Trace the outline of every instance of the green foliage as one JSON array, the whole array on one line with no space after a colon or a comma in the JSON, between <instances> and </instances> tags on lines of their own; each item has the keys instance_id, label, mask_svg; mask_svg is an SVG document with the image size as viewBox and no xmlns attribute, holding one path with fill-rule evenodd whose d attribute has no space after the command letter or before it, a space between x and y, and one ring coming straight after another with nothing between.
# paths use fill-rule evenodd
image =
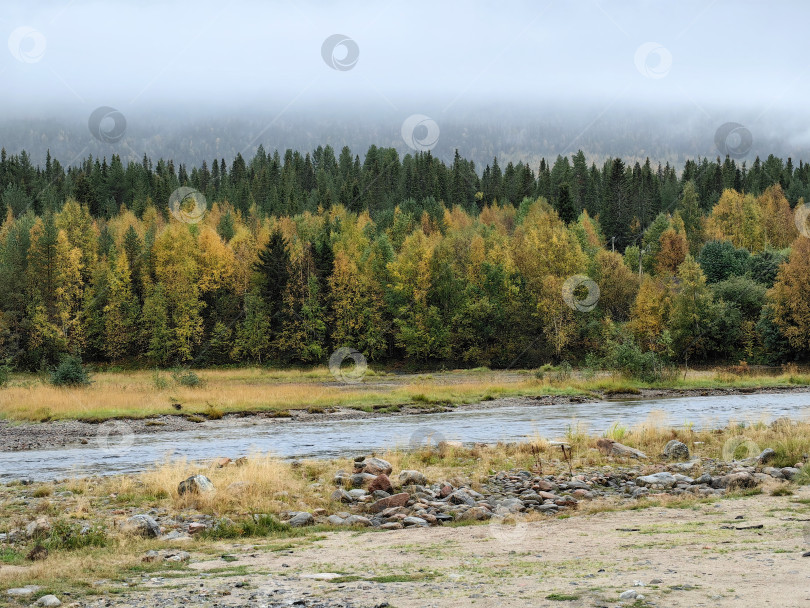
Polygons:
<instances>
[{"instance_id":1,"label":"green foliage","mask_svg":"<svg viewBox=\"0 0 810 608\"><path fill-rule=\"evenodd\" d=\"M43 542L43 546L50 551L59 550L75 550L87 547L106 547L110 540L103 528L96 526L88 526L83 524L73 523L60 518L53 522L49 536Z\"/></svg>"},{"instance_id":2,"label":"green foliage","mask_svg":"<svg viewBox=\"0 0 810 608\"><path fill-rule=\"evenodd\" d=\"M90 377L79 358L71 355L63 355L60 359L59 363L50 375L50 383L56 386L88 386L91 382Z\"/></svg>"},{"instance_id":3,"label":"green foliage","mask_svg":"<svg viewBox=\"0 0 810 608\"><path fill-rule=\"evenodd\" d=\"M748 269L750 254L745 248L735 248L730 241L710 241L703 246L698 257L698 261L702 270L706 277L707 282L712 283L723 281L731 277L744 275Z\"/></svg>"},{"instance_id":4,"label":"green foliage","mask_svg":"<svg viewBox=\"0 0 810 608\"><path fill-rule=\"evenodd\" d=\"M9 381L12 368L8 362L0 363L0 388L6 385Z\"/></svg>"},{"instance_id":5,"label":"green foliage","mask_svg":"<svg viewBox=\"0 0 810 608\"><path fill-rule=\"evenodd\" d=\"M203 385L204 383L197 373L189 369L182 369L172 371L172 376L175 382L180 385L191 388L195 388Z\"/></svg>"},{"instance_id":6,"label":"green foliage","mask_svg":"<svg viewBox=\"0 0 810 608\"><path fill-rule=\"evenodd\" d=\"M663 380L671 373L669 366L659 355L651 351L644 352L631 338L609 341L605 349L605 354L601 363L603 368L612 371L621 373L625 377L651 383Z\"/></svg>"},{"instance_id":7,"label":"green foliage","mask_svg":"<svg viewBox=\"0 0 810 608\"><path fill-rule=\"evenodd\" d=\"M287 524L281 522L271 515L260 514L237 522L227 519L221 519L213 526L202 533L202 537L209 540L233 539L247 537L262 537L289 534L293 529Z\"/></svg>"}]
</instances>

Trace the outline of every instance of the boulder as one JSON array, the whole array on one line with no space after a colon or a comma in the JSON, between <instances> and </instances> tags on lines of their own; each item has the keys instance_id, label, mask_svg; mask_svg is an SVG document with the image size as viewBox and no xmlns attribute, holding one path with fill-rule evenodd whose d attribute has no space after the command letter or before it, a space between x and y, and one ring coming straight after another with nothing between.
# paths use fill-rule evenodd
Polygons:
<instances>
[{"instance_id":1,"label":"boulder","mask_svg":"<svg viewBox=\"0 0 810 608\"><path fill-rule=\"evenodd\" d=\"M393 493L393 488L390 480L387 474L381 473L368 485L368 491L372 493L379 490L389 493Z\"/></svg>"},{"instance_id":2,"label":"boulder","mask_svg":"<svg viewBox=\"0 0 810 608\"><path fill-rule=\"evenodd\" d=\"M147 538L157 538L160 534L160 528L156 521L150 516L143 514L137 514L127 519L122 526L122 531L129 534L140 536Z\"/></svg>"},{"instance_id":3,"label":"boulder","mask_svg":"<svg viewBox=\"0 0 810 608\"><path fill-rule=\"evenodd\" d=\"M390 475L393 469L391 463L379 458L373 457L364 459L363 461L355 464L355 469L358 473L362 472L370 474L375 476L381 474Z\"/></svg>"},{"instance_id":4,"label":"boulder","mask_svg":"<svg viewBox=\"0 0 810 608\"><path fill-rule=\"evenodd\" d=\"M622 457L626 457L638 459L647 459L647 456L642 452L636 449L629 447L607 438L600 438L597 442L597 446L602 453L609 456Z\"/></svg>"},{"instance_id":5,"label":"boulder","mask_svg":"<svg viewBox=\"0 0 810 608\"><path fill-rule=\"evenodd\" d=\"M774 460L776 456L775 450L768 448L761 452L757 458L757 462L760 464L767 464Z\"/></svg>"},{"instance_id":6,"label":"boulder","mask_svg":"<svg viewBox=\"0 0 810 608\"><path fill-rule=\"evenodd\" d=\"M204 493L211 493L215 491L215 488L210 479L203 475L194 475L181 482L178 486L178 494L183 495L189 493L201 494Z\"/></svg>"},{"instance_id":7,"label":"boulder","mask_svg":"<svg viewBox=\"0 0 810 608\"><path fill-rule=\"evenodd\" d=\"M312 525L314 524L314 518L312 514L307 512L299 512L291 518L288 522L291 527L302 527Z\"/></svg>"},{"instance_id":8,"label":"boulder","mask_svg":"<svg viewBox=\"0 0 810 608\"><path fill-rule=\"evenodd\" d=\"M402 470L399 475L399 480L402 486L415 485L423 486L427 484L427 478L421 472L413 470Z\"/></svg>"},{"instance_id":9,"label":"boulder","mask_svg":"<svg viewBox=\"0 0 810 608\"><path fill-rule=\"evenodd\" d=\"M367 518L359 515L351 515L344 520L344 525L352 526L356 526L369 527L373 525L371 521Z\"/></svg>"},{"instance_id":10,"label":"boulder","mask_svg":"<svg viewBox=\"0 0 810 608\"><path fill-rule=\"evenodd\" d=\"M737 472L722 476L713 478L711 484L713 488L718 489L724 488L728 489L747 488L751 488L757 485L756 479L749 472Z\"/></svg>"},{"instance_id":11,"label":"boulder","mask_svg":"<svg viewBox=\"0 0 810 608\"><path fill-rule=\"evenodd\" d=\"M350 503L355 502L353 498L345 489L339 488L332 493L331 498L333 501L345 503Z\"/></svg>"},{"instance_id":12,"label":"boulder","mask_svg":"<svg viewBox=\"0 0 810 608\"><path fill-rule=\"evenodd\" d=\"M646 486L661 486L667 488L669 488L675 485L677 481L675 477L670 472L661 472L644 476L636 478L636 483Z\"/></svg>"},{"instance_id":13,"label":"boulder","mask_svg":"<svg viewBox=\"0 0 810 608\"><path fill-rule=\"evenodd\" d=\"M392 507L404 507L407 503L411 496L407 493L399 493L386 498L380 499L369 506L369 510L372 512L377 513L381 512Z\"/></svg>"},{"instance_id":14,"label":"boulder","mask_svg":"<svg viewBox=\"0 0 810 608\"><path fill-rule=\"evenodd\" d=\"M49 608L52 607L57 607L62 605L62 603L55 595L49 594L41 597L36 601L37 605Z\"/></svg>"},{"instance_id":15,"label":"boulder","mask_svg":"<svg viewBox=\"0 0 810 608\"><path fill-rule=\"evenodd\" d=\"M673 439L668 442L665 447L663 453L664 457L670 460L688 460L690 456L688 446L683 442Z\"/></svg>"},{"instance_id":16,"label":"boulder","mask_svg":"<svg viewBox=\"0 0 810 608\"><path fill-rule=\"evenodd\" d=\"M427 521L418 517L410 516L403 519L402 522L406 527L410 526L411 527L428 527L429 525Z\"/></svg>"},{"instance_id":17,"label":"boulder","mask_svg":"<svg viewBox=\"0 0 810 608\"><path fill-rule=\"evenodd\" d=\"M471 507L459 516L459 521L484 521L489 519L493 516L488 510L482 507Z\"/></svg>"},{"instance_id":18,"label":"boulder","mask_svg":"<svg viewBox=\"0 0 810 608\"><path fill-rule=\"evenodd\" d=\"M49 521L46 517L40 517L26 525L25 531L27 538L40 539L50 534L51 529L51 525Z\"/></svg>"},{"instance_id":19,"label":"boulder","mask_svg":"<svg viewBox=\"0 0 810 608\"><path fill-rule=\"evenodd\" d=\"M800 469L793 467L785 467L780 470L785 479L791 480L800 473Z\"/></svg>"}]
</instances>

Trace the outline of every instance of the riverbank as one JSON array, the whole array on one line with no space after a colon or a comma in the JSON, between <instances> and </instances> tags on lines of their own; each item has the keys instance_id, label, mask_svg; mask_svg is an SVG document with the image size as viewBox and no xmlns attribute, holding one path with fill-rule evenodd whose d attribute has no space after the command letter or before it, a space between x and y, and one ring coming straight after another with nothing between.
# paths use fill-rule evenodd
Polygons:
<instances>
[{"instance_id":1,"label":"riverbank","mask_svg":"<svg viewBox=\"0 0 810 608\"><path fill-rule=\"evenodd\" d=\"M360 459L290 462L256 454L230 461L221 457L205 463L169 461L134 475L0 486L0 595L23 606L51 593L68 606L170 606L239 605L349 607L445 605L448 597L482 606L556 605L563 600L614 606L628 590L637 594L624 605L721 605L785 604L783 592L793 590L800 599L808 586L803 557L810 546L810 467L805 465L810 451L810 424L781 419L767 425L699 431L642 424L630 429L613 428L606 438L573 433L564 439L567 449L546 441L466 447L451 444L409 452L392 451ZM772 577L780 576L780 598L773 597ZM198 474L206 477L184 485L180 482Z\"/></svg>"},{"instance_id":2,"label":"riverbank","mask_svg":"<svg viewBox=\"0 0 810 608\"><path fill-rule=\"evenodd\" d=\"M653 386L607 377L584 380L573 377L561 380L539 378L527 371L495 372L488 370L469 370L426 375L373 375L358 385L331 384L316 370L292 383L290 375L262 377L258 370L232 370L214 387L215 379L209 378L199 387L180 392L175 385L150 394L149 400L136 415L118 416L118 409L106 410L97 402L115 386L119 387L118 397L133 400L146 393L145 378L131 379L132 387L104 375L99 388L58 389L19 381L0 393L0 452L77 446L107 441L122 433L131 436L255 425L295 424L301 422L356 420L372 417L438 413L469 406L476 409L590 403L606 400L629 400L773 393L778 394L810 392L810 387L799 383L804 377L789 374L717 379L717 372L694 372L677 387ZM313 398L285 402L285 409L259 402L243 403L240 410L236 398L226 406L207 400L212 393L227 389L240 396L246 387L260 391L276 400L294 389ZM61 418L34 416L32 401L47 392L53 400L55 390L64 401ZM325 404L323 391L337 395L331 405ZM68 407L81 397L84 407L74 411ZM356 404L346 398L362 394ZM157 407L155 403L162 398L169 405ZM204 409L197 402L206 398ZM104 411L110 416L97 416Z\"/></svg>"}]
</instances>

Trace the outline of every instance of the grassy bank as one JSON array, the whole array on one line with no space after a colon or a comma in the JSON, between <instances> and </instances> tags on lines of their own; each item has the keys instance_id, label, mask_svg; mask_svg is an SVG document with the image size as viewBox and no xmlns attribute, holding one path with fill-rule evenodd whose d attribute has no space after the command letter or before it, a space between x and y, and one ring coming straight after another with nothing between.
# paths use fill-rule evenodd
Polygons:
<instances>
[{"instance_id":1,"label":"grassy bank","mask_svg":"<svg viewBox=\"0 0 810 608\"><path fill-rule=\"evenodd\" d=\"M140 418L177 413L213 418L229 412L268 412L283 416L294 410L304 409L315 412L329 408L342 407L370 411L392 411L406 405L418 405L423 407L469 404L508 396L581 395L594 397L622 393L631 393L650 388L679 390L728 388L751 389L810 385L810 373L797 370L776 374L735 373L726 369L691 371L663 383L646 383L613 375L602 374L587 378L578 373L530 370L503 371L483 369L446 371L423 374L397 374L369 369L359 382L343 382L333 377L326 367L318 367L307 370L278 370L254 367L250 368L197 370L192 373L174 374L164 371L108 371L95 373L89 386L72 388L51 386L45 376L33 374L13 374L6 386L0 389L0 417L14 421L41 421L67 419L100 420L115 418Z\"/></svg>"},{"instance_id":2,"label":"grassy bank","mask_svg":"<svg viewBox=\"0 0 810 608\"><path fill-rule=\"evenodd\" d=\"M48 517L58 531L42 541L50 550L46 559L33 562L25 558L36 541L0 545L0 589L35 584L54 594L93 595L97 580L104 579L104 594L123 592L127 583L159 571L164 578L195 576L184 564L142 562L144 552L179 546L158 539L146 540L127 535L116 525L134 513L149 512L194 520L199 514L231 519L233 535L205 533L178 547L199 556L222 559L222 576L242 575L238 564L230 565L237 541L248 543L242 551L253 553L293 553L329 537L332 528L323 525L307 528L291 528L275 519L282 511L323 509L327 514L346 510L346 505L332 501L332 480L338 469L352 470L351 459L293 463L262 454L251 454L244 465L219 467L216 463L191 463L180 460L163 462L137 475L6 486L0 486L0 533L22 528L35 517ZM725 459L727 445L741 439L758 450L769 448L776 450L775 466L793 465L810 453L810 426L809 422L738 425L711 432L669 428L652 419L631 428L614 425L606 435L645 452L651 457L647 464L608 457L597 449L597 438L574 424L564 439L572 445L571 466L575 474L608 466L647 466L656 464L666 442L674 438L686 442L695 458ZM544 474L566 474L570 468L557 447L540 438L529 442L464 448L451 446L410 452L390 451L379 455L392 463L394 470L415 469L423 472L430 482L458 480L478 488L494 472L516 469L543 470ZM542 520L547 522L597 513L655 508L688 509L725 499L690 494L679 496L653 496L640 500L606 499L582 502L576 511L562 515L531 514L527 521ZM801 485L810 483L810 467L806 466L793 483L779 482L757 491L765 501L793 495ZM177 482L197 472L209 477L217 489L209 495L179 495ZM809 508L803 499L788 514L805 518ZM751 490L727 494L730 499L753 495ZM266 519L251 516L257 513L268 514ZM354 530L350 534L379 532ZM78 532L88 526L92 533Z\"/></svg>"}]
</instances>

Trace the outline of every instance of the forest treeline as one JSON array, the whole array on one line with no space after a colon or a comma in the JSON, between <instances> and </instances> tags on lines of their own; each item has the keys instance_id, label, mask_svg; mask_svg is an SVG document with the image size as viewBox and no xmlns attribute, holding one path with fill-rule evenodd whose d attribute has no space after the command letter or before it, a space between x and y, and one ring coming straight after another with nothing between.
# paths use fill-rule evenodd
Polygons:
<instances>
[{"instance_id":1,"label":"forest treeline","mask_svg":"<svg viewBox=\"0 0 810 608\"><path fill-rule=\"evenodd\" d=\"M335 348L354 347L372 360L477 366L533 366L551 361L598 362L654 368L669 361L744 361L762 363L806 360L810 350L810 241L796 218L810 187L810 166L771 156L748 167L731 159L688 161L679 175L674 167L609 160L600 168L587 165L583 152L532 168L522 163L501 168L495 160L481 171L457 154L449 166L424 152L401 158L394 149L370 148L362 162L345 147L337 157L328 145L309 154L259 152L248 162L238 155L229 168L222 160L189 169L163 160L127 164L90 158L67 170L49 155L44 168L32 166L27 155L0 155L0 357L19 369L43 369L68 352L89 361L148 365L324 362ZM179 221L169 210L169 197L182 185L205 194L208 209L196 224ZM566 279L587 275L600 289L594 310L580 310L562 297Z\"/></svg>"}]
</instances>

